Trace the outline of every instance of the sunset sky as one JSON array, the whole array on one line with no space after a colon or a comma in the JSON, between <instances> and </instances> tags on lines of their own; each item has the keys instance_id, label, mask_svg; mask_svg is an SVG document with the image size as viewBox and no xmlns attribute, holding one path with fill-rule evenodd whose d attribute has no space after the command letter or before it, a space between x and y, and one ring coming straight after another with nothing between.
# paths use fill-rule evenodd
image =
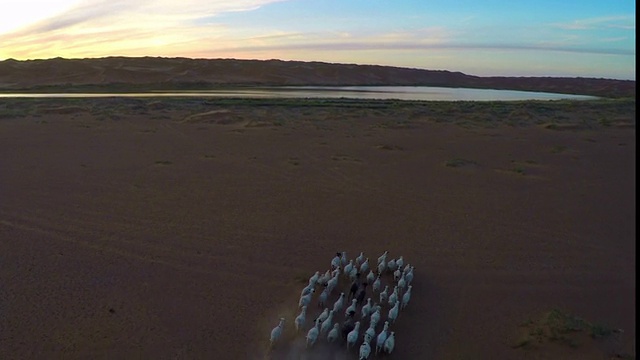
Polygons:
<instances>
[{"instance_id":1,"label":"sunset sky","mask_svg":"<svg viewBox=\"0 0 640 360\"><path fill-rule=\"evenodd\" d=\"M635 80L635 1L627 0L555 0L522 1L517 0L168 0L0 0L0 60L11 58L22 60L58 57L73 58L116 56L152 56L206 58L274 59L388 65L436 70L460 71L472 75L598 77Z\"/></svg>"}]
</instances>

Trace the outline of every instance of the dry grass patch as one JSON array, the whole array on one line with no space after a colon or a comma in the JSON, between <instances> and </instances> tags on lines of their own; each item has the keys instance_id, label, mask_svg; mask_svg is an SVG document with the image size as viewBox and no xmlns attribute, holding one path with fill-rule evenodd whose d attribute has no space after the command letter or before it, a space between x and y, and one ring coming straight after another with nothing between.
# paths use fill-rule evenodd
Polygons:
<instances>
[{"instance_id":1,"label":"dry grass patch","mask_svg":"<svg viewBox=\"0 0 640 360\"><path fill-rule=\"evenodd\" d=\"M476 166L478 164L475 161L462 158L455 158L445 161L445 165L446 167L459 168L472 166Z\"/></svg>"},{"instance_id":2,"label":"dry grass patch","mask_svg":"<svg viewBox=\"0 0 640 360\"><path fill-rule=\"evenodd\" d=\"M512 344L512 348L525 349L535 349L549 343L553 343L574 348L578 347L590 340L600 340L605 339L622 332L622 329L617 329L601 324L592 323L582 318L557 309L553 309L534 320L530 319L521 324L522 333Z\"/></svg>"},{"instance_id":3,"label":"dry grass patch","mask_svg":"<svg viewBox=\"0 0 640 360\"><path fill-rule=\"evenodd\" d=\"M37 110L39 113L50 114L60 114L64 115L73 114L90 111L86 108L81 106L56 106L54 107L43 107Z\"/></svg>"},{"instance_id":4,"label":"dry grass patch","mask_svg":"<svg viewBox=\"0 0 640 360\"><path fill-rule=\"evenodd\" d=\"M300 165L300 159L297 157L291 157L288 159L288 163L292 165L296 166Z\"/></svg>"},{"instance_id":5,"label":"dry grass patch","mask_svg":"<svg viewBox=\"0 0 640 360\"><path fill-rule=\"evenodd\" d=\"M553 146L550 151L555 154L564 152L568 149L566 146L560 145L555 145L557 146Z\"/></svg>"},{"instance_id":6,"label":"dry grass patch","mask_svg":"<svg viewBox=\"0 0 640 360\"><path fill-rule=\"evenodd\" d=\"M193 114L185 117L182 121L184 123L206 123L223 125L234 124L244 121L242 117L237 116L229 110L223 109L214 110L200 113Z\"/></svg>"},{"instance_id":7,"label":"dry grass patch","mask_svg":"<svg viewBox=\"0 0 640 360\"><path fill-rule=\"evenodd\" d=\"M363 161L359 159L345 154L337 154L333 156L332 155L332 160L337 161L345 161L355 162L359 162Z\"/></svg>"},{"instance_id":8,"label":"dry grass patch","mask_svg":"<svg viewBox=\"0 0 640 360\"><path fill-rule=\"evenodd\" d=\"M379 144L381 145L377 145L376 148L383 150L393 151L404 150L404 148L400 146L395 145L383 144Z\"/></svg>"}]
</instances>

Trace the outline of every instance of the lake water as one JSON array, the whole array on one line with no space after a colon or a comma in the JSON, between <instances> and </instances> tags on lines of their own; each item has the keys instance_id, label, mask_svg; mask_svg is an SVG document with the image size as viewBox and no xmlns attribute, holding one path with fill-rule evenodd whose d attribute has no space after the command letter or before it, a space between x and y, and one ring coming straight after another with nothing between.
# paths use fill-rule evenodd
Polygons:
<instances>
[{"instance_id":1,"label":"lake water","mask_svg":"<svg viewBox=\"0 0 640 360\"><path fill-rule=\"evenodd\" d=\"M88 98L111 97L204 97L249 98L344 98L361 99L439 101L510 101L533 100L559 100L563 99L578 100L590 100L598 98L592 96L522 91L482 89L413 86L338 86L334 87L322 86L294 86L289 87L269 87L243 88L216 90L179 91L155 91L140 93L0 93L0 98Z\"/></svg>"}]
</instances>

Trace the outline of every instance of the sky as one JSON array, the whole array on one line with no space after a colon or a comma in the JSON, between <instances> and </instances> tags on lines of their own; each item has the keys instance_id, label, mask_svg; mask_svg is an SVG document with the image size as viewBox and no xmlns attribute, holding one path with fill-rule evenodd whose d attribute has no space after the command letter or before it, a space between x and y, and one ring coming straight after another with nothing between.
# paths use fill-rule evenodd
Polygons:
<instances>
[{"instance_id":1,"label":"sky","mask_svg":"<svg viewBox=\"0 0 640 360\"><path fill-rule=\"evenodd\" d=\"M150 56L204 58L271 59L386 65L434 70L458 71L476 76L543 76L588 77L635 80L635 1L623 0L333 0L0 0L0 59L91 58L113 56Z\"/></svg>"}]
</instances>

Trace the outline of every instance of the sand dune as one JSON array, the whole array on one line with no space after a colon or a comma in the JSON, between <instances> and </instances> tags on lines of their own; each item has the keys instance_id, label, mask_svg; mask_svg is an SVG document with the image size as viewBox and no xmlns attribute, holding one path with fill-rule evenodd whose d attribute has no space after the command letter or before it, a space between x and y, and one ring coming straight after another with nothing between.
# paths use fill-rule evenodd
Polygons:
<instances>
[{"instance_id":1,"label":"sand dune","mask_svg":"<svg viewBox=\"0 0 640 360\"><path fill-rule=\"evenodd\" d=\"M266 61L252 60L218 59L162 58L145 57L139 58L110 57L89 59L65 59L59 58L44 60L18 61L11 59L0 62L0 91L28 90L47 91L103 91L107 90L130 91L149 89L204 89L216 86L245 85L413 85L524 90L601 96L606 97L635 97L635 81L587 78L519 77L477 77L457 72L414 69L383 66L271 60Z\"/></svg>"}]
</instances>

